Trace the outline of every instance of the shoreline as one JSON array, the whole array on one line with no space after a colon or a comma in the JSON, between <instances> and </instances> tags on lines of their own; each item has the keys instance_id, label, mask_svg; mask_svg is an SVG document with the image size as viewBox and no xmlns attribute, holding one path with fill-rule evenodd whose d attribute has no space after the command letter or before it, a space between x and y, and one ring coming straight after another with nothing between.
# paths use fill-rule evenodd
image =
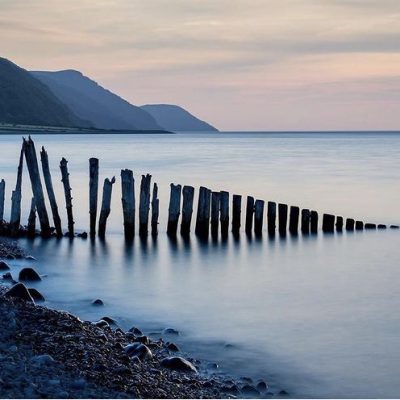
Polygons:
<instances>
[{"instance_id":1,"label":"shoreline","mask_svg":"<svg viewBox=\"0 0 400 400\"><path fill-rule=\"evenodd\" d=\"M263 381L256 384L246 378L233 379L225 375L214 373L206 367L205 363L188 356L173 343L174 336L178 333L172 329L162 338L152 340L135 327L126 332L119 328L116 322L106 317L102 320L96 322L84 321L67 312L51 309L44 306L16 298L3 296L14 282L5 280L2 273L3 279L0 283L0 330L1 334L0 357L4 365L0 373L0 398L26 398L44 397L53 398L187 398L286 397L287 392L274 393L268 392L268 385ZM24 253L15 242L0 240L0 259L24 258Z\"/></svg>"}]
</instances>

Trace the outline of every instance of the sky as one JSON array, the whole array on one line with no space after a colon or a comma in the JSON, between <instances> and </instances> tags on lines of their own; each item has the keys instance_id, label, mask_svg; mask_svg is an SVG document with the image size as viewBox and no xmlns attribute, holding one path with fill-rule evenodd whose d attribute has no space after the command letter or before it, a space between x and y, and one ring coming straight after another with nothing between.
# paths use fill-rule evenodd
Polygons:
<instances>
[{"instance_id":1,"label":"sky","mask_svg":"<svg viewBox=\"0 0 400 400\"><path fill-rule=\"evenodd\" d=\"M19 0L0 0L0 54L26 69L35 70L76 69L136 105L155 103L178 104L222 130L400 130L400 0Z\"/></svg>"}]
</instances>

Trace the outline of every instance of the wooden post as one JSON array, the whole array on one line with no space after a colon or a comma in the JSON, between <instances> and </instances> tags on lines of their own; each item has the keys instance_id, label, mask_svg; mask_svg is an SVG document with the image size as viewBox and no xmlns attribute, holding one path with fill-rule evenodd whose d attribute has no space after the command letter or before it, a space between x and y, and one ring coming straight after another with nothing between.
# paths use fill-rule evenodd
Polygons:
<instances>
[{"instance_id":1,"label":"wooden post","mask_svg":"<svg viewBox=\"0 0 400 400\"><path fill-rule=\"evenodd\" d=\"M267 207L268 208L267 212L268 228L268 232L270 236L274 236L275 235L276 225L276 203L274 202L269 201Z\"/></svg>"},{"instance_id":2,"label":"wooden post","mask_svg":"<svg viewBox=\"0 0 400 400\"><path fill-rule=\"evenodd\" d=\"M310 216L310 221L311 233L313 234L317 234L318 232L318 212L313 210L312 209Z\"/></svg>"},{"instance_id":3,"label":"wooden post","mask_svg":"<svg viewBox=\"0 0 400 400\"><path fill-rule=\"evenodd\" d=\"M290 209L289 226L289 230L292 235L297 235L298 231L299 219L300 210L299 207L295 206L291 206Z\"/></svg>"},{"instance_id":4,"label":"wooden post","mask_svg":"<svg viewBox=\"0 0 400 400\"><path fill-rule=\"evenodd\" d=\"M211 190L204 187L200 187L199 192L198 207L197 212L195 234L203 238L208 238L209 232L210 207L210 202Z\"/></svg>"},{"instance_id":5,"label":"wooden post","mask_svg":"<svg viewBox=\"0 0 400 400\"><path fill-rule=\"evenodd\" d=\"M377 228L380 229L387 229L387 225L383 224L378 224Z\"/></svg>"},{"instance_id":6,"label":"wooden post","mask_svg":"<svg viewBox=\"0 0 400 400\"><path fill-rule=\"evenodd\" d=\"M172 182L170 185L170 196L168 221L167 230L167 234L172 237L176 236L179 218L180 214L181 202L181 184L175 185Z\"/></svg>"},{"instance_id":7,"label":"wooden post","mask_svg":"<svg viewBox=\"0 0 400 400\"><path fill-rule=\"evenodd\" d=\"M234 194L232 197L232 233L235 235L239 235L241 224L241 203L242 197L243 196Z\"/></svg>"},{"instance_id":8,"label":"wooden post","mask_svg":"<svg viewBox=\"0 0 400 400\"><path fill-rule=\"evenodd\" d=\"M68 236L72 238L74 235L74 231L73 208L72 203L71 188L69 178L68 166L67 165L68 161L63 157L60 163L60 167L62 178L61 180L63 184L64 190L65 200L67 213L68 227Z\"/></svg>"},{"instance_id":9,"label":"wooden post","mask_svg":"<svg viewBox=\"0 0 400 400\"><path fill-rule=\"evenodd\" d=\"M337 216L336 219L336 229L338 232L342 232L343 230L343 217L341 216Z\"/></svg>"},{"instance_id":10,"label":"wooden post","mask_svg":"<svg viewBox=\"0 0 400 400\"><path fill-rule=\"evenodd\" d=\"M254 198L251 196L247 196L246 214L245 223L245 231L247 235L251 235L253 226L254 206Z\"/></svg>"},{"instance_id":11,"label":"wooden post","mask_svg":"<svg viewBox=\"0 0 400 400\"><path fill-rule=\"evenodd\" d=\"M0 225L3 223L4 219L4 213L5 195L5 182L3 178L0 182Z\"/></svg>"},{"instance_id":12,"label":"wooden post","mask_svg":"<svg viewBox=\"0 0 400 400\"><path fill-rule=\"evenodd\" d=\"M211 195L211 234L213 238L217 238L218 236L219 221L220 207L220 192L212 192Z\"/></svg>"},{"instance_id":13,"label":"wooden post","mask_svg":"<svg viewBox=\"0 0 400 400\"><path fill-rule=\"evenodd\" d=\"M264 208L265 202L262 200L257 200L255 201L254 210L254 231L256 236L261 236L262 234L263 228L264 212Z\"/></svg>"},{"instance_id":14,"label":"wooden post","mask_svg":"<svg viewBox=\"0 0 400 400\"><path fill-rule=\"evenodd\" d=\"M62 237L63 233L62 234L61 220L59 215L58 208L54 191L52 181L49 165L48 155L43 146L40 154L43 174L45 184L50 204L51 207L56 234L58 237Z\"/></svg>"},{"instance_id":15,"label":"wooden post","mask_svg":"<svg viewBox=\"0 0 400 400\"><path fill-rule=\"evenodd\" d=\"M355 224L355 229L358 230L362 230L364 229L364 225L363 221L356 221Z\"/></svg>"},{"instance_id":16,"label":"wooden post","mask_svg":"<svg viewBox=\"0 0 400 400\"><path fill-rule=\"evenodd\" d=\"M310 233L310 210L308 209L302 209L301 216L301 228L302 234L304 234L306 235Z\"/></svg>"},{"instance_id":17,"label":"wooden post","mask_svg":"<svg viewBox=\"0 0 400 400\"><path fill-rule=\"evenodd\" d=\"M286 204L278 204L278 208L279 228L279 232L281 236L286 236L287 225L287 221L288 207Z\"/></svg>"},{"instance_id":18,"label":"wooden post","mask_svg":"<svg viewBox=\"0 0 400 400\"><path fill-rule=\"evenodd\" d=\"M151 204L152 213L151 222L151 230L152 236L157 236L158 234L158 227L159 209L158 188L157 184L155 183L154 182Z\"/></svg>"},{"instance_id":19,"label":"wooden post","mask_svg":"<svg viewBox=\"0 0 400 400\"><path fill-rule=\"evenodd\" d=\"M183 197L182 212L181 229L180 231L182 236L188 236L190 233L190 229L192 217L193 210L194 190L193 186L184 186L182 190Z\"/></svg>"},{"instance_id":20,"label":"wooden post","mask_svg":"<svg viewBox=\"0 0 400 400\"><path fill-rule=\"evenodd\" d=\"M99 160L96 158L90 158L89 161L89 203L90 225L90 235L92 238L95 236L96 232L97 206L98 208L98 192L99 170Z\"/></svg>"},{"instance_id":21,"label":"wooden post","mask_svg":"<svg viewBox=\"0 0 400 400\"><path fill-rule=\"evenodd\" d=\"M36 214L36 212L35 199L33 198L32 197L31 204L30 213L28 218L27 235L32 238L35 237Z\"/></svg>"},{"instance_id":22,"label":"wooden post","mask_svg":"<svg viewBox=\"0 0 400 400\"><path fill-rule=\"evenodd\" d=\"M99 219L98 234L100 238L104 239L105 236L107 219L110 213L111 209L110 209L112 193L112 187L115 182L115 176L110 180L107 178L104 180L103 193L101 210Z\"/></svg>"},{"instance_id":23,"label":"wooden post","mask_svg":"<svg viewBox=\"0 0 400 400\"><path fill-rule=\"evenodd\" d=\"M354 226L355 222L354 219L350 218L347 218L346 221L346 231L354 231Z\"/></svg>"},{"instance_id":24,"label":"wooden post","mask_svg":"<svg viewBox=\"0 0 400 400\"><path fill-rule=\"evenodd\" d=\"M221 191L220 194L220 214L221 232L221 236L223 239L227 238L229 229L229 193L226 191Z\"/></svg>"},{"instance_id":25,"label":"wooden post","mask_svg":"<svg viewBox=\"0 0 400 400\"><path fill-rule=\"evenodd\" d=\"M376 227L376 224L371 223L367 223L364 225L365 229L369 230L374 229L376 229L377 225Z\"/></svg>"},{"instance_id":26,"label":"wooden post","mask_svg":"<svg viewBox=\"0 0 400 400\"><path fill-rule=\"evenodd\" d=\"M39 218L41 229L41 235L44 237L49 237L51 234L50 225L48 215L46 208L43 190L39 172L38 164L35 147L34 143L30 137L27 139L29 140L23 139L23 145L26 162L29 173L33 194L35 200L36 208Z\"/></svg>"},{"instance_id":27,"label":"wooden post","mask_svg":"<svg viewBox=\"0 0 400 400\"><path fill-rule=\"evenodd\" d=\"M328 233L332 233L334 232L335 216L330 214L323 214L322 228L323 232Z\"/></svg>"},{"instance_id":28,"label":"wooden post","mask_svg":"<svg viewBox=\"0 0 400 400\"><path fill-rule=\"evenodd\" d=\"M122 199L121 197L123 211L124 231L125 238L129 240L133 239L135 231L135 202L134 183L134 179L132 170L127 169L123 169L121 172L121 187ZM96 191L96 210L97 208L97 189ZM94 223L96 218L96 213L94 213Z\"/></svg>"},{"instance_id":29,"label":"wooden post","mask_svg":"<svg viewBox=\"0 0 400 400\"><path fill-rule=\"evenodd\" d=\"M10 220L10 233L12 237L16 237L19 235L21 214L22 184L23 160L24 150L24 146L23 144L20 154L19 163L17 173L17 177L16 186L14 191L12 191L12 196L11 200L12 202Z\"/></svg>"},{"instance_id":30,"label":"wooden post","mask_svg":"<svg viewBox=\"0 0 400 400\"><path fill-rule=\"evenodd\" d=\"M150 193L151 179L151 175L147 174L142 176L140 190L139 213L139 235L143 237L148 235L148 224L150 204Z\"/></svg>"}]
</instances>

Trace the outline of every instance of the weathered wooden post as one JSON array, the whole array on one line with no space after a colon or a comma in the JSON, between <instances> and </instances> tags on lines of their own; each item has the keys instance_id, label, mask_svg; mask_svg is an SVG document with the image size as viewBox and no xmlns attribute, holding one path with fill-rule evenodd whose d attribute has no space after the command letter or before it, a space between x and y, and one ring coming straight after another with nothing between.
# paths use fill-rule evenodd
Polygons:
<instances>
[{"instance_id":1,"label":"weathered wooden post","mask_svg":"<svg viewBox=\"0 0 400 400\"><path fill-rule=\"evenodd\" d=\"M227 238L229 229L229 193L226 191L221 191L220 194L220 214L221 232L221 236L223 239Z\"/></svg>"},{"instance_id":2,"label":"weathered wooden post","mask_svg":"<svg viewBox=\"0 0 400 400\"><path fill-rule=\"evenodd\" d=\"M36 214L36 212L35 199L33 198L32 197L31 203L30 214L29 212L27 231L27 236L32 238L35 237Z\"/></svg>"},{"instance_id":3,"label":"weathered wooden post","mask_svg":"<svg viewBox=\"0 0 400 400\"><path fill-rule=\"evenodd\" d=\"M181 202L181 184L175 185L172 182L170 185L170 196L168 221L167 230L167 234L172 237L176 236L179 218L180 214Z\"/></svg>"},{"instance_id":4,"label":"weathered wooden post","mask_svg":"<svg viewBox=\"0 0 400 400\"><path fill-rule=\"evenodd\" d=\"M255 202L254 209L254 232L256 236L261 236L262 234L263 228L264 212L264 208L265 202L262 200L257 199Z\"/></svg>"},{"instance_id":5,"label":"weathered wooden post","mask_svg":"<svg viewBox=\"0 0 400 400\"><path fill-rule=\"evenodd\" d=\"M61 238L63 234L61 224L61 220L59 215L58 208L54 191L52 181L49 164L48 155L43 146L42 145L42 149L40 153L41 159L42 168L44 180L48 196L52 212L56 235Z\"/></svg>"},{"instance_id":6,"label":"weathered wooden post","mask_svg":"<svg viewBox=\"0 0 400 400\"><path fill-rule=\"evenodd\" d=\"M268 232L270 236L274 236L275 235L276 225L276 203L274 202L269 201L267 207L267 212L268 228Z\"/></svg>"},{"instance_id":7,"label":"weathered wooden post","mask_svg":"<svg viewBox=\"0 0 400 400\"><path fill-rule=\"evenodd\" d=\"M350 218L347 218L346 221L346 231L354 231L354 227L355 223L354 219Z\"/></svg>"},{"instance_id":8,"label":"weathered wooden post","mask_svg":"<svg viewBox=\"0 0 400 400\"><path fill-rule=\"evenodd\" d=\"M96 158L90 158L89 161L89 203L90 225L90 235L92 238L95 236L96 232L97 206L98 208L98 192L99 170L99 160Z\"/></svg>"},{"instance_id":9,"label":"weathered wooden post","mask_svg":"<svg viewBox=\"0 0 400 400\"><path fill-rule=\"evenodd\" d=\"M210 207L210 202L211 190L204 187L200 187L199 192L198 207L197 212L195 234L203 238L207 238L209 234Z\"/></svg>"},{"instance_id":10,"label":"weathered wooden post","mask_svg":"<svg viewBox=\"0 0 400 400\"><path fill-rule=\"evenodd\" d=\"M234 194L232 197L232 233L235 235L239 235L241 224L241 205L242 197L243 196Z\"/></svg>"},{"instance_id":11,"label":"weathered wooden post","mask_svg":"<svg viewBox=\"0 0 400 400\"><path fill-rule=\"evenodd\" d=\"M35 200L36 208L39 218L41 229L41 235L44 237L49 237L51 233L48 215L46 208L43 190L39 172L38 162L36 154L35 146L30 136L29 136L28 140L23 139L23 147L27 166L29 173L33 194Z\"/></svg>"},{"instance_id":12,"label":"weathered wooden post","mask_svg":"<svg viewBox=\"0 0 400 400\"><path fill-rule=\"evenodd\" d=\"M322 229L324 233L333 233L334 231L335 220L335 216L330 214L323 214Z\"/></svg>"},{"instance_id":13,"label":"weathered wooden post","mask_svg":"<svg viewBox=\"0 0 400 400\"><path fill-rule=\"evenodd\" d=\"M289 227L289 232L293 235L297 235L298 231L299 219L300 210L299 207L295 206L291 206L290 208Z\"/></svg>"},{"instance_id":14,"label":"weathered wooden post","mask_svg":"<svg viewBox=\"0 0 400 400\"><path fill-rule=\"evenodd\" d=\"M74 231L73 208L72 203L71 188L69 178L68 166L67 165L68 161L63 157L60 162L60 167L62 178L61 180L63 184L65 198L67 214L68 228L68 236L72 238L74 235Z\"/></svg>"},{"instance_id":15,"label":"weathered wooden post","mask_svg":"<svg viewBox=\"0 0 400 400\"><path fill-rule=\"evenodd\" d=\"M220 192L212 192L211 195L211 234L213 238L217 238L218 236L219 221L220 207Z\"/></svg>"},{"instance_id":16,"label":"weathered wooden post","mask_svg":"<svg viewBox=\"0 0 400 400\"><path fill-rule=\"evenodd\" d=\"M317 234L318 232L318 212L314 210L312 210L310 214L310 223L311 233L313 234Z\"/></svg>"},{"instance_id":17,"label":"weathered wooden post","mask_svg":"<svg viewBox=\"0 0 400 400\"><path fill-rule=\"evenodd\" d=\"M338 232L342 232L343 230L343 223L344 225L343 217L341 216L337 216L336 219L336 229Z\"/></svg>"},{"instance_id":18,"label":"weathered wooden post","mask_svg":"<svg viewBox=\"0 0 400 400\"><path fill-rule=\"evenodd\" d=\"M129 240L133 239L135 231L135 202L134 183L134 179L132 170L126 169L121 169L121 191L122 195L121 199L122 203L124 226L124 232L125 238ZM97 197L96 199L96 209L97 207ZM97 189L96 191L96 197L97 195Z\"/></svg>"},{"instance_id":19,"label":"weathered wooden post","mask_svg":"<svg viewBox=\"0 0 400 400\"><path fill-rule=\"evenodd\" d=\"M302 209L301 216L301 228L302 234L308 235L310 232L310 210L308 209Z\"/></svg>"},{"instance_id":20,"label":"weathered wooden post","mask_svg":"<svg viewBox=\"0 0 400 400\"><path fill-rule=\"evenodd\" d=\"M154 183L153 188L151 204L151 209L152 213L151 220L151 233L153 237L157 236L158 234L158 227L159 209L158 188L158 187L157 183Z\"/></svg>"},{"instance_id":21,"label":"weathered wooden post","mask_svg":"<svg viewBox=\"0 0 400 400\"><path fill-rule=\"evenodd\" d=\"M21 191L22 185L23 160L24 151L24 147L23 145L20 154L19 163L17 173L17 178L15 190L12 193L11 201L12 201L10 220L10 233L12 237L17 237L19 233L20 226L21 212L21 203L22 195Z\"/></svg>"},{"instance_id":22,"label":"weathered wooden post","mask_svg":"<svg viewBox=\"0 0 400 400\"><path fill-rule=\"evenodd\" d=\"M363 221L356 221L355 224L355 229L358 230L362 230L364 229L364 225Z\"/></svg>"},{"instance_id":23,"label":"weathered wooden post","mask_svg":"<svg viewBox=\"0 0 400 400\"><path fill-rule=\"evenodd\" d=\"M180 231L182 236L188 236L190 233L190 229L192 217L193 210L194 190L193 186L184 186L182 190L183 197L182 212L181 227Z\"/></svg>"},{"instance_id":24,"label":"weathered wooden post","mask_svg":"<svg viewBox=\"0 0 400 400\"><path fill-rule=\"evenodd\" d=\"M281 236L286 236L287 226L287 222L288 206L285 204L278 204L278 208L279 228L279 232Z\"/></svg>"},{"instance_id":25,"label":"weathered wooden post","mask_svg":"<svg viewBox=\"0 0 400 400\"><path fill-rule=\"evenodd\" d=\"M378 224L377 228L380 229L387 229L387 225L383 224Z\"/></svg>"},{"instance_id":26,"label":"weathered wooden post","mask_svg":"<svg viewBox=\"0 0 400 400\"><path fill-rule=\"evenodd\" d=\"M139 236L144 237L148 235L148 224L150 204L150 197L151 175L147 174L142 176L140 189L139 212Z\"/></svg>"},{"instance_id":27,"label":"weathered wooden post","mask_svg":"<svg viewBox=\"0 0 400 400\"><path fill-rule=\"evenodd\" d=\"M247 196L246 214L245 221L245 231L247 235L251 235L253 226L254 206L254 197L250 196Z\"/></svg>"},{"instance_id":28,"label":"weathered wooden post","mask_svg":"<svg viewBox=\"0 0 400 400\"><path fill-rule=\"evenodd\" d=\"M5 195L5 181L3 178L0 182L0 226L4 220L4 213Z\"/></svg>"},{"instance_id":29,"label":"weathered wooden post","mask_svg":"<svg viewBox=\"0 0 400 400\"><path fill-rule=\"evenodd\" d=\"M376 224L370 223L366 223L364 226L365 229L368 230L376 229L377 228Z\"/></svg>"},{"instance_id":30,"label":"weathered wooden post","mask_svg":"<svg viewBox=\"0 0 400 400\"><path fill-rule=\"evenodd\" d=\"M115 181L115 176L110 180L107 178L104 180L103 193L101 210L99 219L98 234L100 238L104 239L105 236L107 219L110 213L111 209L110 209L112 193L112 188Z\"/></svg>"}]
</instances>

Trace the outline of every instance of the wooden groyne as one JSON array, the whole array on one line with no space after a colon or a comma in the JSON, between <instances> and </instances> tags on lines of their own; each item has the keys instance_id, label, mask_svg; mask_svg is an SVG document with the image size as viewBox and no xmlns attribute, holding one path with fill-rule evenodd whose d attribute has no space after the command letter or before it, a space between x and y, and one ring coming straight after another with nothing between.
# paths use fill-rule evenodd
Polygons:
<instances>
[{"instance_id":1,"label":"wooden groyne","mask_svg":"<svg viewBox=\"0 0 400 400\"><path fill-rule=\"evenodd\" d=\"M270 237L274 237L277 232L281 238L289 234L296 237L300 232L303 236L315 235L320 231L327 234L368 230L385 229L388 225L366 222L328 213L319 214L316 210L259 199L251 195L231 194L226 191L214 190L201 186L198 191L192 186L171 183L166 231L169 237L176 237L179 229L180 236L187 237L191 234L193 225L195 234L202 239L208 239L211 231L211 238L227 240L230 229L235 238L240 234L242 225L242 198L246 199L244 213L244 231L248 236L253 235L260 237L265 233ZM72 192L68 162L64 157L60 160L60 172L64 193L67 224L67 232L63 231L61 217L54 189L53 178L50 172L50 163L47 151L42 147L40 154L42 175L40 174L34 141L30 138L23 140L18 164L16 184L11 196L10 222L4 220L6 185L5 179L0 179L0 234L12 237L26 236L31 237L39 235L43 237L79 236L86 237L86 232L76 234L73 213ZM133 240L136 233L136 217L138 217L139 230L138 235L146 238L149 233L149 214L151 208L151 236L158 236L159 229L160 202L158 196L159 186L154 182L151 190L151 174L142 175L139 196L139 212L136 214L135 180L132 169L122 169L120 174L123 223L123 231L126 239ZM100 212L97 229L99 176L99 158L89 158L89 210L90 218L89 231L92 238L97 235L104 240L106 233L107 220L111 212L112 191L116 178L105 178L103 187ZM30 200L30 210L26 227L21 225L22 178L24 168L24 159L29 176L33 196ZM44 182L54 227L50 225L42 182L42 178ZM196 219L193 223L193 216L196 192L197 196ZM36 217L38 218L40 229L36 229ZM399 229L398 225L389 225L393 229Z\"/></svg>"}]
</instances>

